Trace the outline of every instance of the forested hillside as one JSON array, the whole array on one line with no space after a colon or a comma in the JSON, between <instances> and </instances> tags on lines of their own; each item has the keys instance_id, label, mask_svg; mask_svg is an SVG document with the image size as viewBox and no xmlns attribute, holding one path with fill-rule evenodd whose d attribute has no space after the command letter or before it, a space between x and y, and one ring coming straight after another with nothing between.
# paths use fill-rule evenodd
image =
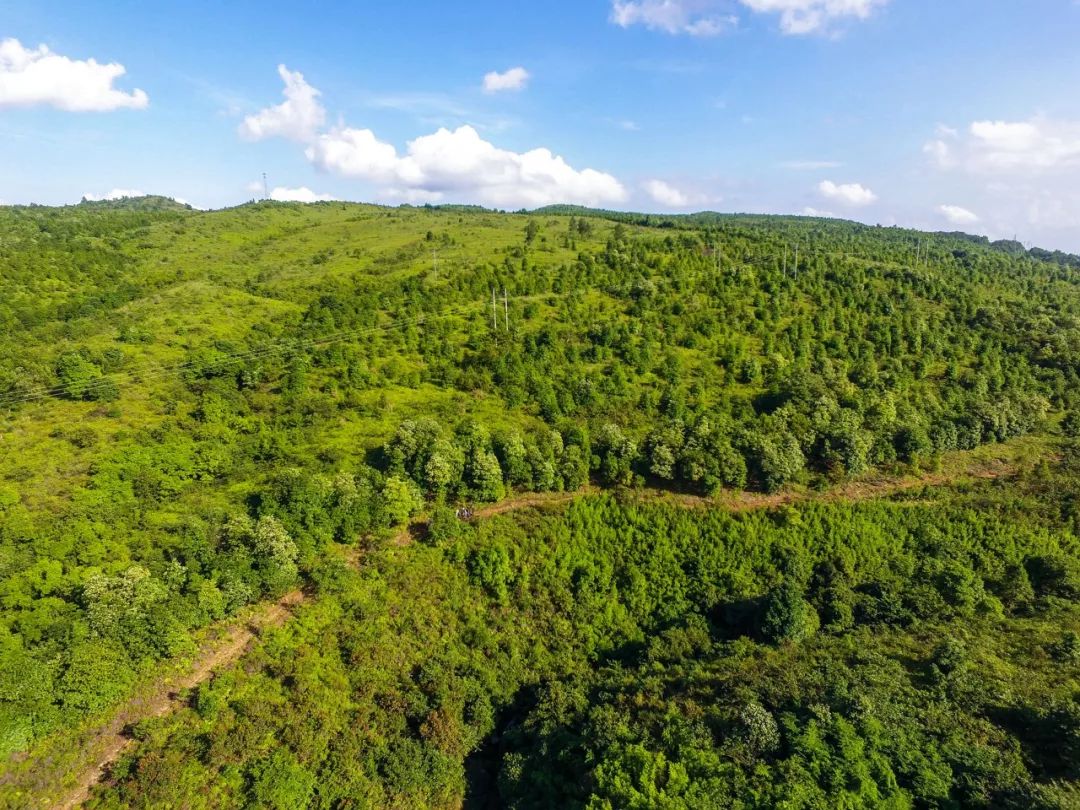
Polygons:
<instances>
[{"instance_id":1,"label":"forested hillside","mask_svg":"<svg viewBox=\"0 0 1080 810\"><path fill-rule=\"evenodd\" d=\"M1075 440L1080 434L1080 268L1072 257L965 238L819 219L705 215L659 218L560 209L510 215L475 209L260 203L206 213L149 197L141 203L90 203L63 209L0 207L0 755L0 798L8 807L44 806L62 781L50 771L76 730L91 726L165 669L194 657L207 632L247 608L302 587L311 598L294 619L193 694L186 709L132 730L139 741L92 798L92 806L319 807L1068 807L1077 804L1080 675ZM849 504L828 493L868 480L934 473L941 485L1002 444L1010 479ZM534 492L577 492L596 492L556 508L463 522L454 509ZM739 491L806 498L804 505L732 515L722 507Z\"/></svg>"}]
</instances>

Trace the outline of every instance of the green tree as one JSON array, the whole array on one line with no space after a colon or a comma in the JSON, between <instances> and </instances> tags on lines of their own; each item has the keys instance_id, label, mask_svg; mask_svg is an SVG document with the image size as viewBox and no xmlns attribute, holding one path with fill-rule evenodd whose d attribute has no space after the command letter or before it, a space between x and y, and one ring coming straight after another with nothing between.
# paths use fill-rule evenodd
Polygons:
<instances>
[{"instance_id":1,"label":"green tree","mask_svg":"<svg viewBox=\"0 0 1080 810\"><path fill-rule=\"evenodd\" d=\"M422 506L422 497L416 485L409 479L393 475L385 480L381 493L382 504L389 526L394 526L406 523Z\"/></svg>"},{"instance_id":2,"label":"green tree","mask_svg":"<svg viewBox=\"0 0 1080 810\"><path fill-rule=\"evenodd\" d=\"M594 444L597 454L597 472L603 482L610 485L629 486L633 481L633 466L637 459L637 448L635 443L625 435L615 424L607 423L597 433Z\"/></svg>"},{"instance_id":3,"label":"green tree","mask_svg":"<svg viewBox=\"0 0 1080 810\"><path fill-rule=\"evenodd\" d=\"M795 585L787 583L771 591L766 600L762 624L762 633L765 638L776 643L801 641L813 635L819 627L819 617L814 609Z\"/></svg>"},{"instance_id":4,"label":"green tree","mask_svg":"<svg viewBox=\"0 0 1080 810\"><path fill-rule=\"evenodd\" d=\"M295 543L279 520L271 516L259 517L252 534L252 547L257 565L261 570L264 587L271 593L278 594L295 584L298 574L297 560L298 550Z\"/></svg>"}]
</instances>

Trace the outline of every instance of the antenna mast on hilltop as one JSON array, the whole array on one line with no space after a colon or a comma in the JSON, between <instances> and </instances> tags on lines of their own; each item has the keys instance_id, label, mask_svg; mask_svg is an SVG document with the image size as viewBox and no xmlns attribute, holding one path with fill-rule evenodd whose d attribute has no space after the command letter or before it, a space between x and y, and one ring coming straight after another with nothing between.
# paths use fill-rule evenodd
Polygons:
<instances>
[{"instance_id":1,"label":"antenna mast on hilltop","mask_svg":"<svg viewBox=\"0 0 1080 810\"><path fill-rule=\"evenodd\" d=\"M262 174L264 189L264 200L269 199L267 175L264 171Z\"/></svg>"}]
</instances>

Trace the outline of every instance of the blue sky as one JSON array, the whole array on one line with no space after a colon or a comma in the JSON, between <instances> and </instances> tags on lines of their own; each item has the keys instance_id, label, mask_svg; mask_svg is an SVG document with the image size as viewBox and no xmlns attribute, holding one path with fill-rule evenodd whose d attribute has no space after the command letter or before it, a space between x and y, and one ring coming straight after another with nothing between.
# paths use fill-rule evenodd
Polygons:
<instances>
[{"instance_id":1,"label":"blue sky","mask_svg":"<svg viewBox=\"0 0 1080 810\"><path fill-rule=\"evenodd\" d=\"M264 171L276 196L390 202L473 202L511 209L562 201L648 211L714 210L777 213L824 213L876 223L965 230L1080 251L1080 3L1069 0L583 0L535 4L496 2L329 3L169 2L50 3L7 0L0 10L0 201L64 204L121 190L168 194L202 207L223 207L258 196Z\"/></svg>"}]
</instances>

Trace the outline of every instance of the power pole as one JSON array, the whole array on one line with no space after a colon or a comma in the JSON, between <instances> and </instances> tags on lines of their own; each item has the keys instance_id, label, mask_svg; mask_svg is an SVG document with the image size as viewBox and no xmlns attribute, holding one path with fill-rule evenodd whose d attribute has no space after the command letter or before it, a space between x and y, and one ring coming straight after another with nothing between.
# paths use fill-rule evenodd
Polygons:
<instances>
[{"instance_id":1,"label":"power pole","mask_svg":"<svg viewBox=\"0 0 1080 810\"><path fill-rule=\"evenodd\" d=\"M496 296L496 292L494 286L492 289L492 302L493 324L493 329L497 331L497 319Z\"/></svg>"},{"instance_id":2,"label":"power pole","mask_svg":"<svg viewBox=\"0 0 1080 810\"><path fill-rule=\"evenodd\" d=\"M507 292L505 286L503 291L504 305L504 325L507 332L509 331L508 299Z\"/></svg>"}]
</instances>

